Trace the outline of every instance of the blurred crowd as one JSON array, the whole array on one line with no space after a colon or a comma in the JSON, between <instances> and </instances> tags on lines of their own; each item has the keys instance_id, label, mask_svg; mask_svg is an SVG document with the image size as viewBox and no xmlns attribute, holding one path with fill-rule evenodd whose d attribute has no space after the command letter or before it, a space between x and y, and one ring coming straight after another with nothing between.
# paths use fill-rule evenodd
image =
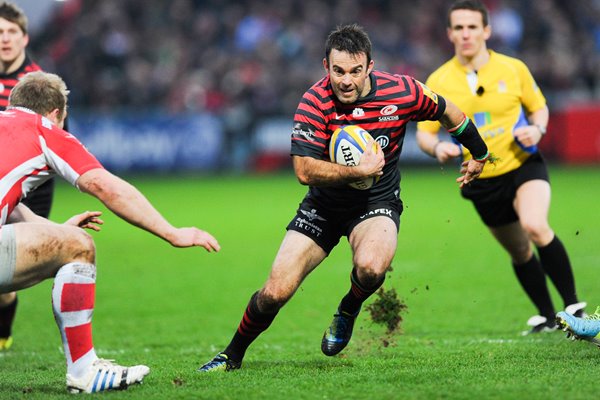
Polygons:
<instances>
[{"instance_id":1,"label":"blurred crowd","mask_svg":"<svg viewBox=\"0 0 600 400\"><path fill-rule=\"evenodd\" d=\"M292 115L303 92L324 74L322 63L325 37L337 24L357 22L367 28L373 43L376 68L396 73L406 73L422 80L453 53L446 37L446 12L451 0L328 0L70 0L57 7L55 15L31 38L30 53L44 69L61 74L71 88L71 107L113 111L134 108L148 108L171 112L191 112L208 111L234 120L243 126L245 119L276 115ZM600 99L600 0L565 1L561 0L488 0L493 34L488 47L520 58L526 62L547 96L551 106L558 106L574 99Z\"/></svg>"}]
</instances>

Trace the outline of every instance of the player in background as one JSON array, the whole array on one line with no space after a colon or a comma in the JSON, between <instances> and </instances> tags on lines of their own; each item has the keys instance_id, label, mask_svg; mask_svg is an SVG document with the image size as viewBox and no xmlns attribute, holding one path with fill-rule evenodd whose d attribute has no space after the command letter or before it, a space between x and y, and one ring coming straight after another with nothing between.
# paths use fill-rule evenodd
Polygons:
<instances>
[{"instance_id":1,"label":"player in background","mask_svg":"<svg viewBox=\"0 0 600 400\"><path fill-rule=\"evenodd\" d=\"M560 329L567 332L567 338L570 338L574 340L584 340L594 344L600 347L600 306L598 306L594 314L584 317L577 317L565 311L557 312L556 321Z\"/></svg>"},{"instance_id":2,"label":"player in background","mask_svg":"<svg viewBox=\"0 0 600 400\"><path fill-rule=\"evenodd\" d=\"M4 110L8 104L9 94L20 78L29 72L41 70L39 66L30 59L26 52L26 48L29 42L28 29L28 19L22 10L12 2L1 1L0 7L0 110ZM8 349L13 344L12 327L17 305L17 296L15 292L0 295L0 351ZM49 217L54 191L54 179L49 179L42 185L32 192L23 201L33 212L45 218Z\"/></svg>"},{"instance_id":3,"label":"player in background","mask_svg":"<svg viewBox=\"0 0 600 400\"><path fill-rule=\"evenodd\" d=\"M398 162L407 125L411 120L437 119L476 155L465 164L457 181L464 186L477 178L488 156L487 148L474 125L455 105L434 93L410 76L398 76L374 70L374 62L371 58L371 42L366 32L359 25L345 25L331 32L327 39L323 66L327 75L312 86L303 96L296 111L291 139L291 151L295 173L300 183L309 186L308 192L290 223L267 280L262 288L252 295L238 327L229 345L212 360L200 367L200 371L226 371L239 368L248 347L271 324L278 312L294 294L306 276L324 260L343 236L347 237L353 253L349 292L343 297L321 341L321 351L328 356L338 354L350 341L354 323L363 302L382 285L396 250L400 215L403 209L400 194ZM332 133L342 125L360 125L376 139L376 150L372 150L374 141L370 141L357 166L343 166L329 161L328 147ZM349 183L376 176L381 179L368 190L350 188Z\"/></svg>"},{"instance_id":4,"label":"player in background","mask_svg":"<svg viewBox=\"0 0 600 400\"><path fill-rule=\"evenodd\" d=\"M53 278L52 305L56 322L60 331L67 363L66 387L73 392L94 392L125 388L142 380L149 372L149 368L142 365L127 368L97 357L92 340L91 318L93 313L96 275L94 240L80 228L99 230L100 212L84 212L59 225L35 214L19 201L28 192L54 175L59 175L81 191L96 197L109 209L128 222L161 238L176 247L202 246L208 251L219 251L220 247L216 239L208 233L194 227L178 228L172 226L135 187L107 171L73 136L61 129L66 116L67 90L61 77L39 71L26 74L10 93L8 110L0 112L0 188L4 189L0 193L0 294L30 287L46 279Z\"/></svg>"},{"instance_id":5,"label":"player in background","mask_svg":"<svg viewBox=\"0 0 600 400\"><path fill-rule=\"evenodd\" d=\"M520 283L539 313L527 322L530 327L524 334L556 330L555 311L546 283L546 274L551 280L560 294L567 312L581 316L587 303L578 301L572 269L565 247L549 225L548 220L551 193L547 168L537 145L546 132L549 114L543 94L525 64L519 60L489 50L485 44L491 34L487 8L478 0L456 1L448 11L447 34L455 49L455 56L431 74L426 83L433 90L456 103L475 122L491 153L497 160L486 165L479 179L461 188L462 197L472 201L483 222L510 257L514 271ZM456 157L471 158L470 152L458 144L438 139L439 122L420 122L417 126L417 140L421 149L442 163ZM537 249L538 259L532 249L532 243Z\"/></svg>"}]
</instances>

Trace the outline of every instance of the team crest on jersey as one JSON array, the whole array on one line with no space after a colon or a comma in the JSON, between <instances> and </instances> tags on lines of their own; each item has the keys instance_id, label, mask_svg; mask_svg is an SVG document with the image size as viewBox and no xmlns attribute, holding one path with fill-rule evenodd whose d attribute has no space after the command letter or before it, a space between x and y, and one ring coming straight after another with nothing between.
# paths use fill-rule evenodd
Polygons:
<instances>
[{"instance_id":1,"label":"team crest on jersey","mask_svg":"<svg viewBox=\"0 0 600 400\"><path fill-rule=\"evenodd\" d=\"M363 117L365 114L364 110L361 108L355 108L352 113L353 117L358 118Z\"/></svg>"},{"instance_id":2,"label":"team crest on jersey","mask_svg":"<svg viewBox=\"0 0 600 400\"><path fill-rule=\"evenodd\" d=\"M388 116L393 114L397 111L398 107L395 105L388 105L380 110L380 113L385 116Z\"/></svg>"},{"instance_id":3,"label":"team crest on jersey","mask_svg":"<svg viewBox=\"0 0 600 400\"><path fill-rule=\"evenodd\" d=\"M424 95L431 99L434 103L438 104L438 98L437 94L436 94L424 84L421 82L417 80L416 81L421 87Z\"/></svg>"}]
</instances>

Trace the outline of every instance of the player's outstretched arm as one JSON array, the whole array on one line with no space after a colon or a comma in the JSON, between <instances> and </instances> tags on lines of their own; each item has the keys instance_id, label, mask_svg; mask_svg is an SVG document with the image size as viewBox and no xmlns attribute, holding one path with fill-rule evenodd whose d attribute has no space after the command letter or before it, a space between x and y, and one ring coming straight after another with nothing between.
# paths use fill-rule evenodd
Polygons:
<instances>
[{"instance_id":1,"label":"player's outstretched arm","mask_svg":"<svg viewBox=\"0 0 600 400\"><path fill-rule=\"evenodd\" d=\"M204 248L208 251L220 251L220 246L215 238L207 232L194 227L178 228L172 226L152 205L139 190L124 180L101 168L89 170L78 178L77 185L80 190L97 198L114 213L123 219L132 224L156 235L176 247L186 247L199 246Z\"/></svg>"}]
</instances>

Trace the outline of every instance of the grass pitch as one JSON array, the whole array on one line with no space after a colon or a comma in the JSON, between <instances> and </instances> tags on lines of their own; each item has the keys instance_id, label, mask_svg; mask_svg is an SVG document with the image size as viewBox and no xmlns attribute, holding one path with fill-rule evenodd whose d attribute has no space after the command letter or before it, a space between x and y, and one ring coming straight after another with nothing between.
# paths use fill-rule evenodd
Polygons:
<instances>
[{"instance_id":1,"label":"grass pitch","mask_svg":"<svg viewBox=\"0 0 600 400\"><path fill-rule=\"evenodd\" d=\"M400 333L388 337L385 327L374 324L366 311L360 315L351 344L339 356L328 358L320 353L320 339L349 283L350 255L348 244L343 241L315 272L310 275L267 332L250 347L241 370L226 374L198 374L196 368L211 358L229 342L251 294L264 283L287 224L306 190L291 175L130 178L174 225L196 225L213 233L222 245L222 252L210 255L201 249L176 249L145 232L133 228L106 211L97 201L59 184L52 217L57 222L86 209L102 209L106 223L101 233L94 233L98 252L98 279L94 329L95 350L101 357L115 359L122 364L145 363L153 370L142 385L124 392L107 394L112 398L185 399L487 399L597 398L600 350L586 343L571 343L560 333L521 337L527 319L536 312L518 285L507 258L479 220L469 202L461 199L454 181L456 174L452 169L403 169L402 196L405 204L397 254L384 288L395 289L406 306ZM37 399L72 398L65 392L65 364L50 305L51 281L22 292L14 330L15 344L9 352L0 353L0 399ZM596 204L600 195L599 169L552 167L553 197L550 222L569 250L581 299L588 301L590 313L599 302L598 275L600 225ZM563 307L553 289L556 308Z\"/></svg>"}]
</instances>

